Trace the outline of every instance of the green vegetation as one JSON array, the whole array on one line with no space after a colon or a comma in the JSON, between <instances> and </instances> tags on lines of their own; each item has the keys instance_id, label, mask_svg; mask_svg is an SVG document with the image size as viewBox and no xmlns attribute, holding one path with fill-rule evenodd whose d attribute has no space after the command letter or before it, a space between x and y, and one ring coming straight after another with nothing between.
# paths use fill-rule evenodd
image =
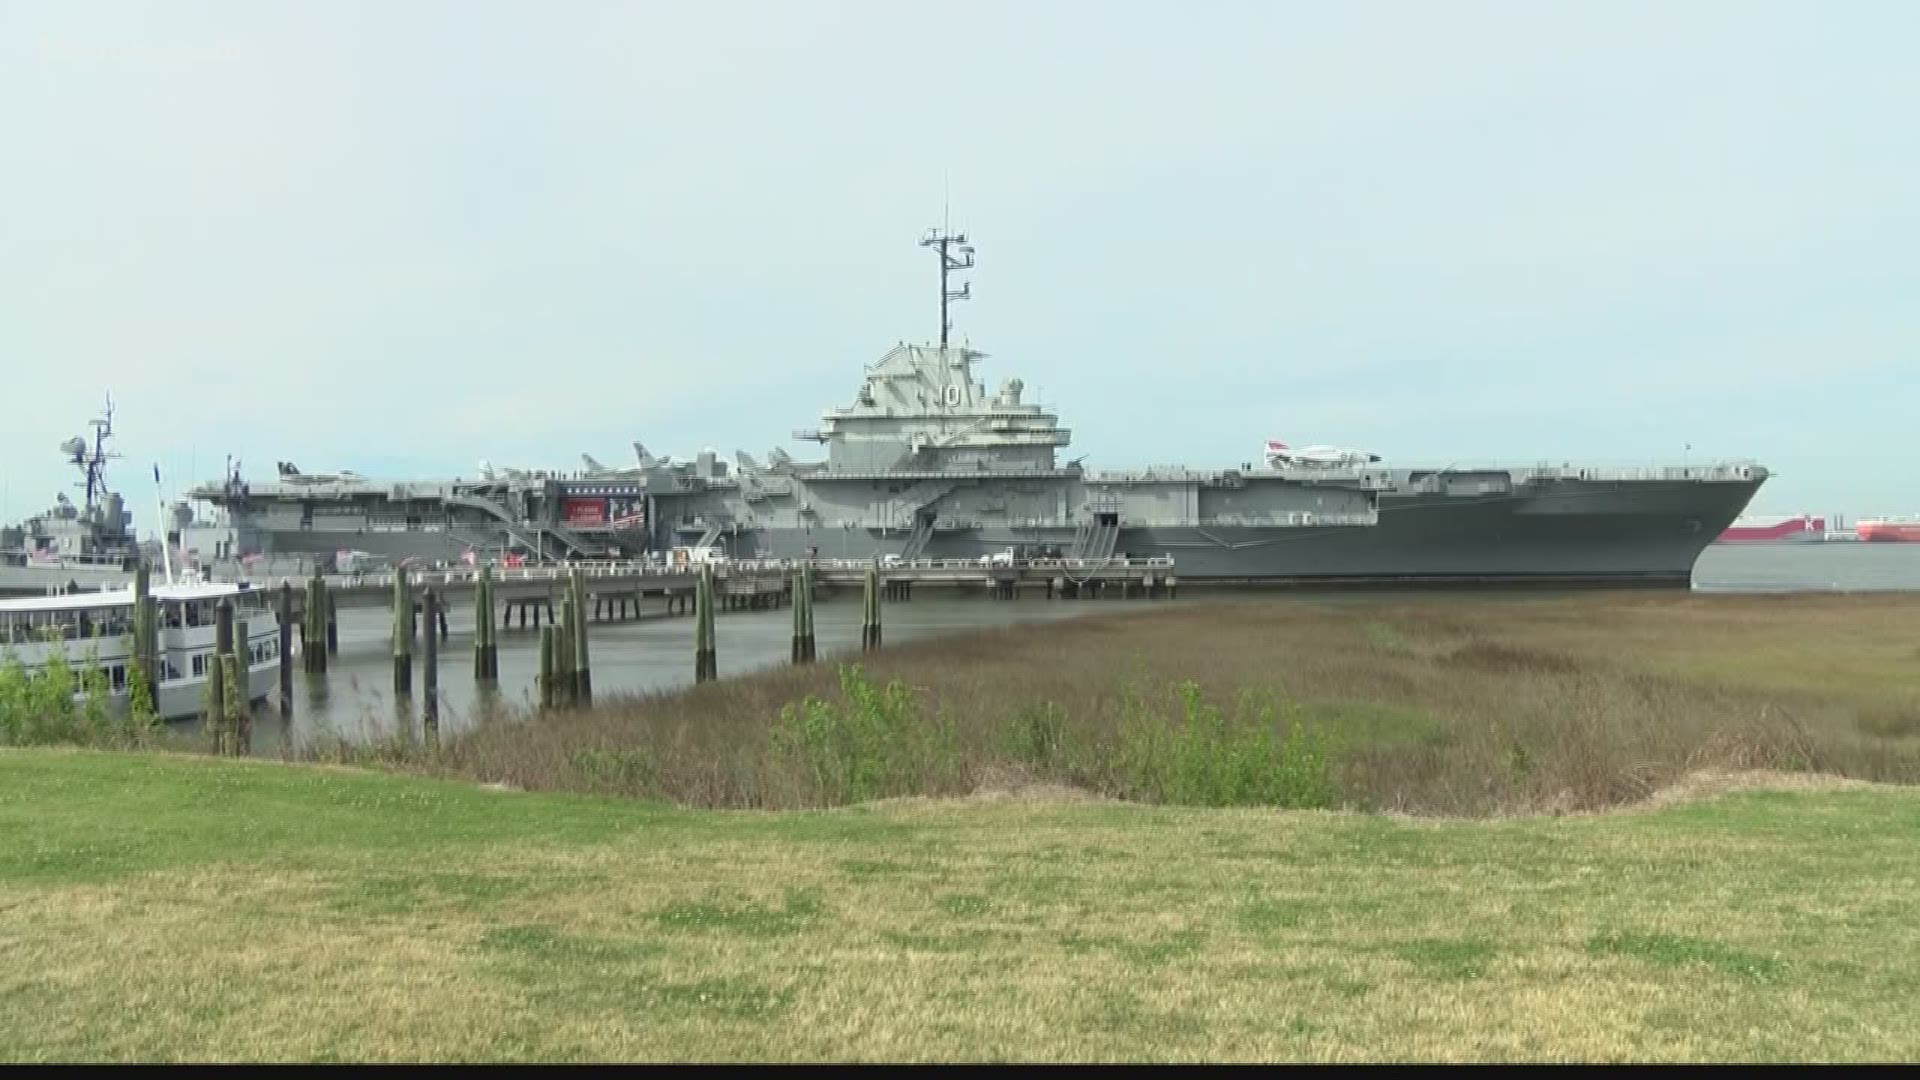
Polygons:
<instances>
[{"instance_id":1,"label":"green vegetation","mask_svg":"<svg viewBox=\"0 0 1920 1080\"><path fill-rule=\"evenodd\" d=\"M1920 791L1806 776L1700 775L1657 807L1626 813L1435 822L1368 814L1147 806L1071 796L896 800L837 810L775 813L697 811L339 769L183 755L15 748L0 758L0 1060L813 1060L938 1059L1131 1060L1900 1060L1920 1055L1910 1002L1920 982L1920 895L1912 888Z\"/></svg>"},{"instance_id":2,"label":"green vegetation","mask_svg":"<svg viewBox=\"0 0 1920 1080\"><path fill-rule=\"evenodd\" d=\"M808 695L803 701L783 707L771 734L771 757L801 779L808 803L838 805L911 792L940 784L939 772L958 773L950 723L941 718L924 718L910 690L896 680L880 688L867 678L858 664L838 669L841 702Z\"/></svg>"},{"instance_id":3,"label":"green vegetation","mask_svg":"<svg viewBox=\"0 0 1920 1080\"><path fill-rule=\"evenodd\" d=\"M109 679L91 646L78 666L70 663L63 652L56 650L36 669L30 672L11 649L0 650L0 746L67 744L110 747L153 745L162 734L149 697L142 692L127 710L111 708Z\"/></svg>"}]
</instances>

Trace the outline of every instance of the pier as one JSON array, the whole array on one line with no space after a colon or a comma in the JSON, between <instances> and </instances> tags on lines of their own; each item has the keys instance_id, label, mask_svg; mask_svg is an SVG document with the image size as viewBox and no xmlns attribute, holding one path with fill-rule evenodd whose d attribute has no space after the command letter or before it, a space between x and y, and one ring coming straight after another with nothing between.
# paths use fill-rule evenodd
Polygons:
<instances>
[{"instance_id":1,"label":"pier","mask_svg":"<svg viewBox=\"0 0 1920 1080\"><path fill-rule=\"evenodd\" d=\"M875 572L884 599L902 603L930 589L999 599L1036 598L1156 598L1173 596L1178 585L1173 558L1037 559L983 561L978 559L862 560L742 560L713 565L715 610L765 609L789 603L794 572L809 569L816 587L831 593L863 589L870 570ZM552 626L572 573L582 580L586 618L600 622L693 613L701 568L633 561L583 563L514 568L490 568L492 597L504 628ZM320 575L335 608L391 607L397 571ZM483 572L478 568L405 569L404 574L415 592L430 589L441 599L443 613L461 603L470 604ZM295 618L303 617L310 577L251 579L254 588L271 591L292 585Z\"/></svg>"}]
</instances>

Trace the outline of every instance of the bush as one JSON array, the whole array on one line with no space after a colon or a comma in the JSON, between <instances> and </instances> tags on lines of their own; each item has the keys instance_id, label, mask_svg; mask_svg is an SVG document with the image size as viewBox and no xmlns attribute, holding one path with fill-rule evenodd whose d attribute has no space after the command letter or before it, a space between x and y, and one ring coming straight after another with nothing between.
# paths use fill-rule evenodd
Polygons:
<instances>
[{"instance_id":1,"label":"bush","mask_svg":"<svg viewBox=\"0 0 1920 1080\"><path fill-rule=\"evenodd\" d=\"M1198 684L1190 680L1175 685L1168 696L1173 709L1161 709L1137 692L1127 693L1118 742L1109 761L1113 780L1126 797L1168 803L1204 806L1274 806L1292 808L1323 808L1335 805L1338 793L1332 774L1331 745L1318 730L1293 719L1284 737L1279 735L1279 714L1297 712L1243 693L1230 714L1204 699Z\"/></svg>"},{"instance_id":2,"label":"bush","mask_svg":"<svg viewBox=\"0 0 1920 1080\"><path fill-rule=\"evenodd\" d=\"M944 720L923 723L914 694L897 680L879 688L857 664L838 668L841 701L836 702L809 695L801 701L783 706L771 734L771 755L775 764L793 772L813 803L840 804L941 787L957 778L959 772L951 725Z\"/></svg>"},{"instance_id":3,"label":"bush","mask_svg":"<svg viewBox=\"0 0 1920 1080\"><path fill-rule=\"evenodd\" d=\"M112 706L108 676L91 650L77 667L57 650L38 669L30 671L10 649L0 659L0 745L39 745L67 743L90 746L122 746L147 744L157 736L157 726L149 703L143 716L136 701L133 710L118 713Z\"/></svg>"}]
</instances>

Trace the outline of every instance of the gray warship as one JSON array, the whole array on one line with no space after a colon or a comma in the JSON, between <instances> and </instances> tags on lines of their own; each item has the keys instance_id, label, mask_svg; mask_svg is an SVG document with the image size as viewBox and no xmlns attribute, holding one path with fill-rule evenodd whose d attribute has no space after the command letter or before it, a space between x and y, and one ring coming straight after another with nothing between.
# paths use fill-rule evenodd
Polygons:
<instances>
[{"instance_id":1,"label":"gray warship","mask_svg":"<svg viewBox=\"0 0 1920 1080\"><path fill-rule=\"evenodd\" d=\"M658 459L636 442L633 466L610 470L584 454L586 470L563 474L483 469L474 480L377 482L349 473L312 475L283 462L276 482L250 485L233 476L189 493L226 510L236 550L263 555L366 555L439 561L518 554L540 559L629 557L681 549L719 551L732 558L977 559L998 554L1086 559L1172 556L1181 578L1338 584L1589 583L1688 585L1697 555L1742 511L1768 474L1753 461L1627 469L1569 464L1422 468L1383 464L1375 454L1329 447L1294 449L1270 441L1260 461L1215 470L1174 466L1103 472L1058 459L1072 437L1057 415L1026 399L1021 379L1004 378L991 392L973 371L985 354L951 340L951 304L970 295L952 276L975 265L968 238L936 229L920 240L939 260L941 332L936 344L898 344L868 368L851 402L793 438L825 447L824 459L804 462L777 448L762 462L741 451L729 463L709 449L688 460Z\"/></svg>"},{"instance_id":2,"label":"gray warship","mask_svg":"<svg viewBox=\"0 0 1920 1080\"><path fill-rule=\"evenodd\" d=\"M83 502L77 505L64 493L57 493L54 506L15 525L0 528L0 595L42 595L71 588L93 590L129 582L142 553L121 495L108 489L105 464L117 455L106 448L112 433L112 403L110 399L100 417L91 421L92 437L76 436L60 443L61 454L80 471Z\"/></svg>"}]
</instances>

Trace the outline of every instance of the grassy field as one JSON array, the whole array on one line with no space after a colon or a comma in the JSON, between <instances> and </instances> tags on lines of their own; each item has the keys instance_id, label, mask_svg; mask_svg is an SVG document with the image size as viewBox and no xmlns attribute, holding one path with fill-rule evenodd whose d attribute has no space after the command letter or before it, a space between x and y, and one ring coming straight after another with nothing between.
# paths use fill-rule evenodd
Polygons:
<instances>
[{"instance_id":1,"label":"grassy field","mask_svg":"<svg viewBox=\"0 0 1920 1080\"><path fill-rule=\"evenodd\" d=\"M898 726L920 734L846 752L847 730L819 737L879 779L822 784L819 755L781 753L782 710L811 696L847 714L840 727L885 726L890 705L844 709L834 663L778 669L669 694L605 699L593 710L490 725L429 755L401 750L390 755L416 771L544 790L628 795L702 807L776 808L833 805L872 795L963 795L1008 772L1136 801L1338 806L1448 816L1587 810L1633 803L1699 769L1815 771L1879 781L1920 781L1920 596L1717 596L1680 593L1593 593L1576 595L1290 596L1187 602L1146 611L970 633L860 655L876 690L896 680L906 693ZM1268 776L1306 762L1284 785L1248 794L1246 776L1184 776L1185 763L1236 758L1270 762ZM1248 732L1264 727L1282 740L1298 725L1304 738L1297 748L1252 746ZM1147 746L1141 731L1179 731L1184 738ZM1185 681L1199 694L1198 713L1175 687ZM1226 734L1214 738L1210 710L1220 713ZM1326 757L1322 784L1313 755Z\"/></svg>"},{"instance_id":2,"label":"grassy field","mask_svg":"<svg viewBox=\"0 0 1920 1080\"><path fill-rule=\"evenodd\" d=\"M1377 814L1156 808L1072 796L902 800L817 812L702 811L353 771L175 755L32 749L0 752L0 1059L1915 1059L1920 1049L1911 1003L1920 991L1920 791L1808 777L1769 780L1798 791L1695 779L1691 796L1612 814L1446 822Z\"/></svg>"}]
</instances>

